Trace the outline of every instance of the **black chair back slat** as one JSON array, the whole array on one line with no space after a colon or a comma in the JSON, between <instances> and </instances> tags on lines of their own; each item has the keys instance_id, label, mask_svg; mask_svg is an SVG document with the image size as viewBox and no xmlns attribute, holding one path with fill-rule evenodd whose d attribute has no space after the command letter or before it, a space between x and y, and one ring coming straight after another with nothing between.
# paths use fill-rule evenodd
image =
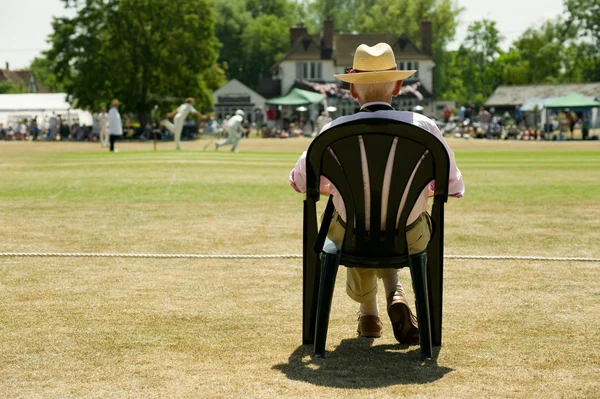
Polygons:
<instances>
[{"instance_id":1,"label":"black chair back slat","mask_svg":"<svg viewBox=\"0 0 600 399\"><path fill-rule=\"evenodd\" d=\"M383 230L381 224L382 195L385 171L392 144L394 140L394 136L386 136L374 134L367 134L362 136L364 144L369 174L370 200L370 249L375 250L381 247L381 236L380 232Z\"/></svg>"},{"instance_id":2,"label":"black chair back slat","mask_svg":"<svg viewBox=\"0 0 600 399\"><path fill-rule=\"evenodd\" d=\"M352 191L348 182L348 179L342 168L332 153L328 149L324 152L322 164L323 175L327 178L334 184L342 199L346 207L346 211L348 215L355 215L355 209ZM353 241L353 234L345 234L344 243L343 247L351 248ZM347 227L346 231L354 232L354 217L350 218L346 218Z\"/></svg>"},{"instance_id":3,"label":"black chair back slat","mask_svg":"<svg viewBox=\"0 0 600 399\"><path fill-rule=\"evenodd\" d=\"M409 190L405 203L400 215L398 226L406 226L409 215L422 192L431 180L435 172L432 157L431 157L428 152L416 166L416 171L410 186L416 188ZM405 230L398 228L397 238L395 244L395 249L401 253L408 252Z\"/></svg>"},{"instance_id":4,"label":"black chair back slat","mask_svg":"<svg viewBox=\"0 0 600 399\"><path fill-rule=\"evenodd\" d=\"M394 247L404 253L405 248L403 244L404 240L401 240L400 247L396 246L396 237L402 230L397 226L403 226L402 220L398 221L398 215L400 204L405 192L410 188L407 186L411 176L423 153L426 149L423 145L408 139L398 138L390 182L390 187L395 189L390 190L387 204L385 245L389 248ZM406 220L403 221L405 226Z\"/></svg>"},{"instance_id":5,"label":"black chair back slat","mask_svg":"<svg viewBox=\"0 0 600 399\"><path fill-rule=\"evenodd\" d=\"M354 207L354 209L346 209L347 214L346 221L354 220L355 226L355 239L357 248L364 248L367 242L365 219L365 202L363 174L362 170L360 145L358 138L354 136L339 140L330 145L344 173L350 189L350 193ZM352 230L347 226L347 230L352 234Z\"/></svg>"}]
</instances>

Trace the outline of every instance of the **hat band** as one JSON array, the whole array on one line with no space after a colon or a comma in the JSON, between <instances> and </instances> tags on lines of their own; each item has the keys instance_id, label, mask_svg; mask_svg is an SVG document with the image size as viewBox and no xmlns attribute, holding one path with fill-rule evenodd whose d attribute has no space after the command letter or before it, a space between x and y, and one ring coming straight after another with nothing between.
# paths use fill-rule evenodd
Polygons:
<instances>
[{"instance_id":1,"label":"hat band","mask_svg":"<svg viewBox=\"0 0 600 399\"><path fill-rule=\"evenodd\" d=\"M382 70L358 70L351 68L347 68L345 72L346 74L361 73L381 72L397 70L397 68L395 65L393 68Z\"/></svg>"}]
</instances>

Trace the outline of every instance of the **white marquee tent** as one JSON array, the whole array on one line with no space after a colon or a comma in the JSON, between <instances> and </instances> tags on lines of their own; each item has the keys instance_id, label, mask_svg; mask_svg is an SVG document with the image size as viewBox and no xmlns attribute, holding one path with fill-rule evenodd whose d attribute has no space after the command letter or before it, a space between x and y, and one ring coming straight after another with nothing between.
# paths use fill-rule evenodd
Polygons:
<instances>
[{"instance_id":1,"label":"white marquee tent","mask_svg":"<svg viewBox=\"0 0 600 399\"><path fill-rule=\"evenodd\" d=\"M37 116L38 124L44 128L48 118L54 113L70 123L78 123L82 125L92 126L93 120L91 113L80 109L73 109L66 99L67 95L64 93L30 93L26 94L0 94L0 123L6 125L24 119L29 120Z\"/></svg>"}]
</instances>

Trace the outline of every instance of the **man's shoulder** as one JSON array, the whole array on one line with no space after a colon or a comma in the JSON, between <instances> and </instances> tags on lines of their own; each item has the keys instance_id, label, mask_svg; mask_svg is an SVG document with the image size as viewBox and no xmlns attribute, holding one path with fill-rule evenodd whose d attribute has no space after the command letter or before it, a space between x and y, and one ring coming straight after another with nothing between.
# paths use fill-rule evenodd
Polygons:
<instances>
[{"instance_id":1,"label":"man's shoulder","mask_svg":"<svg viewBox=\"0 0 600 399\"><path fill-rule=\"evenodd\" d=\"M371 120L390 120L409 123L428 131L433 132L437 127L434 121L424 115L408 111L384 110L386 111L368 112L362 112L337 118L324 126L322 132L345 123L361 121L367 123Z\"/></svg>"}]
</instances>

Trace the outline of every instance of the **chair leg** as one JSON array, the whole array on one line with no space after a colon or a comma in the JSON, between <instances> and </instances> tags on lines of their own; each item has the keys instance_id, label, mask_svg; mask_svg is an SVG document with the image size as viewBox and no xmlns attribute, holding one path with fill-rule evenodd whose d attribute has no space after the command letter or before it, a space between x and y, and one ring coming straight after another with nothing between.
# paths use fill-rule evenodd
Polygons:
<instances>
[{"instance_id":1,"label":"chair leg","mask_svg":"<svg viewBox=\"0 0 600 399\"><path fill-rule=\"evenodd\" d=\"M415 293L417 309L417 315L419 326L420 335L421 357L422 360L431 360L432 356L432 343L428 296L427 287L427 253L422 253L411 257L411 263L410 267L413 287Z\"/></svg>"},{"instance_id":2,"label":"chair leg","mask_svg":"<svg viewBox=\"0 0 600 399\"><path fill-rule=\"evenodd\" d=\"M316 357L325 357L325 349L332 299L334 290L335 282L340 260L339 255L323 253L321 257L321 270L317 310L316 321L316 326L314 352Z\"/></svg>"},{"instance_id":3,"label":"chair leg","mask_svg":"<svg viewBox=\"0 0 600 399\"><path fill-rule=\"evenodd\" d=\"M303 328L302 341L304 345L310 344L314 344L315 334L316 315L319 281L320 283L320 273L321 269L318 257L314 251L310 251L304 256L303 285Z\"/></svg>"},{"instance_id":4,"label":"chair leg","mask_svg":"<svg viewBox=\"0 0 600 399\"><path fill-rule=\"evenodd\" d=\"M442 336L442 317L443 273L443 268L439 261L431 259L430 254L428 254L428 260L427 273L428 277L427 282L430 312L430 317L432 337L432 342L433 346L441 346ZM435 258L439 258L439 254L436 254Z\"/></svg>"},{"instance_id":5,"label":"chair leg","mask_svg":"<svg viewBox=\"0 0 600 399\"><path fill-rule=\"evenodd\" d=\"M428 247L428 264L427 269L428 281L428 293L429 299L432 341L433 346L441 346L442 340L442 316L443 294L443 264L444 260L443 256L444 240L444 199L435 199L431 218L437 222Z\"/></svg>"},{"instance_id":6,"label":"chair leg","mask_svg":"<svg viewBox=\"0 0 600 399\"><path fill-rule=\"evenodd\" d=\"M302 344L314 344L316 314L316 310L319 280L320 276L320 267L318 254L314 249L314 245L318 235L317 224L316 207L313 199L307 198L304 202L304 212L303 253L303 308L302 331Z\"/></svg>"}]
</instances>

